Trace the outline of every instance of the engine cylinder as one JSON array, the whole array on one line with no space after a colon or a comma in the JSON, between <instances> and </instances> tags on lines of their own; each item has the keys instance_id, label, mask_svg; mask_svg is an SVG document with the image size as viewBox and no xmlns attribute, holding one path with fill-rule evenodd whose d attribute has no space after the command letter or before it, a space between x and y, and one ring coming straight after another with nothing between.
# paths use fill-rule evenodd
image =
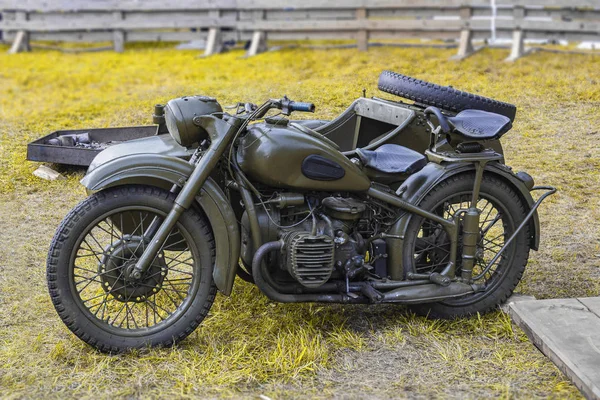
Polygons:
<instances>
[{"instance_id":1,"label":"engine cylinder","mask_svg":"<svg viewBox=\"0 0 600 400\"><path fill-rule=\"evenodd\" d=\"M351 198L331 197L327 197L322 201L325 212L333 218L342 220L353 221L358 220L366 209L366 205L361 201Z\"/></svg>"},{"instance_id":2,"label":"engine cylinder","mask_svg":"<svg viewBox=\"0 0 600 400\"><path fill-rule=\"evenodd\" d=\"M284 247L287 270L298 282L307 287L319 287L329 280L333 271L334 265L334 243L332 237L325 235L319 235L313 236L311 233L302 231L294 231L287 234L284 240L286 245Z\"/></svg>"}]
</instances>

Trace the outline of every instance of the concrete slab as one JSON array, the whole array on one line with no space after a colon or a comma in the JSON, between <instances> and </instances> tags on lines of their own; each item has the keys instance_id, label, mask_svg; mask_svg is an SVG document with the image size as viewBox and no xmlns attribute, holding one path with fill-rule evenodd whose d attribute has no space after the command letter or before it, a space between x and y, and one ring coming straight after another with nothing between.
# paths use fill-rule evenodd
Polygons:
<instances>
[{"instance_id":1,"label":"concrete slab","mask_svg":"<svg viewBox=\"0 0 600 400\"><path fill-rule=\"evenodd\" d=\"M587 399L600 399L600 296L592 298L535 300L516 302L509 304L509 313L515 323L523 329L537 348L554 362L565 375L570 378Z\"/></svg>"},{"instance_id":2,"label":"concrete slab","mask_svg":"<svg viewBox=\"0 0 600 400\"><path fill-rule=\"evenodd\" d=\"M509 308L512 303L526 301L536 300L537 299L533 296L519 293L513 293L506 301L505 303L500 306L501 310L506 313L509 313Z\"/></svg>"}]
</instances>

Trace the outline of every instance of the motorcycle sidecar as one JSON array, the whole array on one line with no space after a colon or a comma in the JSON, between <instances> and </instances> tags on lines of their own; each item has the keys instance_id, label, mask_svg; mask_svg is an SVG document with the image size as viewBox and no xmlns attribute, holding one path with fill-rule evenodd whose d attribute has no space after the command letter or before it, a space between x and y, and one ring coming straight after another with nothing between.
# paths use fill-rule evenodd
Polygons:
<instances>
[{"instance_id":1,"label":"motorcycle sidecar","mask_svg":"<svg viewBox=\"0 0 600 400\"><path fill-rule=\"evenodd\" d=\"M467 109L476 109L504 115L514 121L517 107L510 104L412 78L389 71L383 71L379 78L378 87L381 91L415 101L413 104L377 98L359 98L337 117L331 121L319 120L300 120L292 121L324 136L337 144L346 156L354 156L356 149L372 150L386 144L398 144L423 154L428 147L430 140L430 132L423 112L427 106L437 106L450 116ZM184 158L190 157L191 151L180 146L171 138L157 113L160 107L155 108L154 122L159 126L131 127L54 132L28 145L28 160L87 166L104 149L102 159L95 160L94 164L113 158L117 155L143 153L157 153ZM500 140L488 140L484 145L503 155ZM464 139L458 136L450 136L448 145L454 147ZM77 143L83 131L85 138L93 139L91 143Z\"/></svg>"}]
</instances>

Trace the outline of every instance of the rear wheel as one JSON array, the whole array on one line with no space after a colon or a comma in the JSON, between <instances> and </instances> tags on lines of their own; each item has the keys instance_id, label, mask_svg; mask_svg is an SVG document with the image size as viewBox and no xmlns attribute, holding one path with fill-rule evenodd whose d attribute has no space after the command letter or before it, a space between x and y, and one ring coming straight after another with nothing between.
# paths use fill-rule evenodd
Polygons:
<instances>
[{"instance_id":1,"label":"rear wheel","mask_svg":"<svg viewBox=\"0 0 600 400\"><path fill-rule=\"evenodd\" d=\"M122 186L94 194L75 207L65 218L54 236L48 256L47 277L51 297L59 315L68 328L82 340L104 352L118 352L146 346L169 346L185 338L201 323L214 301L216 290L212 278L212 269L214 254L214 238L203 214L190 209L183 214L147 271L137 280L129 279L127 271L140 257L149 241L149 232L163 220L173 205L174 196L164 190L143 186Z\"/></svg>"},{"instance_id":2,"label":"rear wheel","mask_svg":"<svg viewBox=\"0 0 600 400\"><path fill-rule=\"evenodd\" d=\"M436 318L453 318L488 312L504 302L511 295L522 276L529 256L528 227L524 228L487 272L485 268L507 241L526 215L525 206L516 191L502 180L492 176L484 176L482 183L477 207L480 211L480 239L477 247L476 262L473 272L473 282L486 286L484 291L435 303L421 304L410 306L416 313ZM450 253L450 242L447 234L440 224L415 215L410 221L404 241L404 267L406 273L411 272L423 273L440 272L449 261ZM473 174L463 174L449 178L436 186L422 201L419 206L447 219L453 216L458 209L469 207L471 199L474 178ZM459 245L457 261L457 275L460 276L461 266L461 236L459 236Z\"/></svg>"}]
</instances>

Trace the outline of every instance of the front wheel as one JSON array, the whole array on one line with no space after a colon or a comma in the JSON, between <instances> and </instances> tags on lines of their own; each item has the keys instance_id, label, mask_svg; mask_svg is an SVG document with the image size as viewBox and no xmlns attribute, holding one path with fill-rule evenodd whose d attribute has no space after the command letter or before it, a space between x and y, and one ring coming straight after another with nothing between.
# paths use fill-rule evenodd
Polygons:
<instances>
[{"instance_id":1,"label":"front wheel","mask_svg":"<svg viewBox=\"0 0 600 400\"><path fill-rule=\"evenodd\" d=\"M488 312L500 305L511 295L521 278L528 260L529 250L529 230L527 224L520 232L489 270L484 269L515 231L526 215L526 206L516 191L502 180L494 176L484 175L481 186L479 199L476 206L480 211L480 239L477 246L475 266L473 270L473 283L483 285L486 290L441 302L410 306L416 313L434 318L443 318L448 319ZM414 216L409 223L405 237L403 255L405 272L427 273L440 272L449 261L450 253L450 239L441 225L421 217ZM460 209L468 208L471 202L474 179L474 174L463 174L451 177L437 185L420 203L420 207L448 219ZM459 244L456 268L458 277L461 271L461 249L462 237L459 230Z\"/></svg>"},{"instance_id":2,"label":"front wheel","mask_svg":"<svg viewBox=\"0 0 600 400\"><path fill-rule=\"evenodd\" d=\"M52 240L47 261L47 277L50 294L57 312L69 329L81 339L101 351L114 353L147 346L169 346L181 340L191 333L206 316L215 298L216 290L212 277L214 254L214 238L204 215L192 209L184 212L149 268L140 279L131 280L127 271L140 257L152 233L173 207L174 195L154 187L130 185L108 189L90 196L75 207L64 219Z\"/></svg>"}]
</instances>

